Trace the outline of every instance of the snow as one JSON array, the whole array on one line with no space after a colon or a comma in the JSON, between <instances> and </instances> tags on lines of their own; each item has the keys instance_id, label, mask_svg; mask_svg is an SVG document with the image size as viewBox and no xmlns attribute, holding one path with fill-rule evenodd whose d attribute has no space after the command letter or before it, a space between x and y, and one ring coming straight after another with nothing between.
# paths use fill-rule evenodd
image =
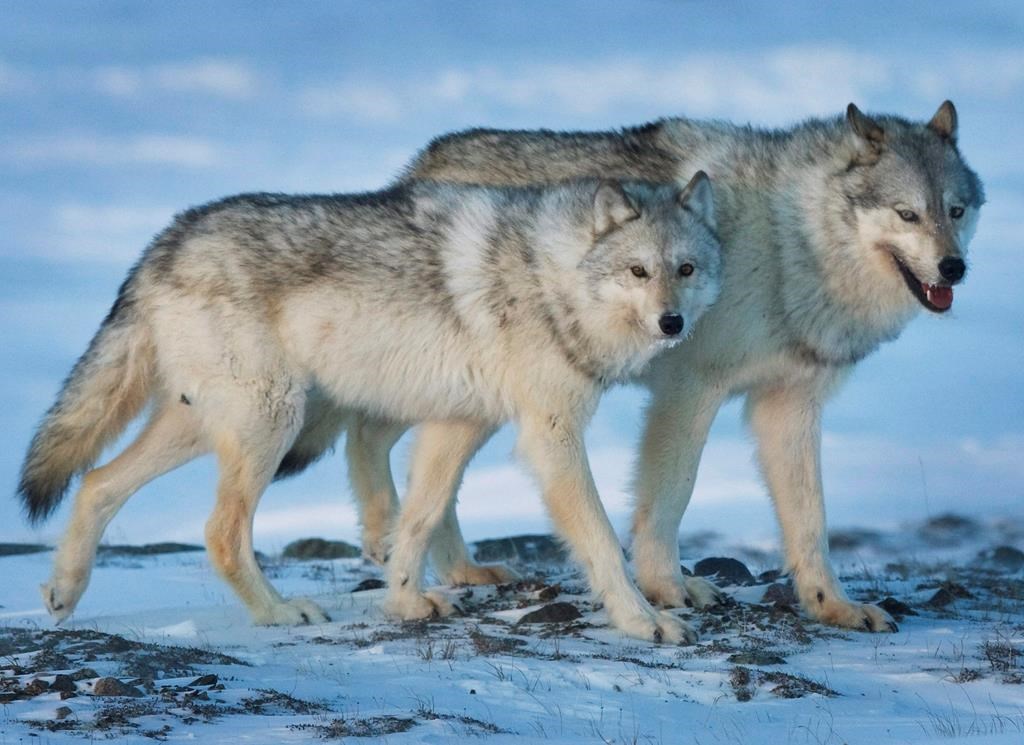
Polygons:
<instances>
[{"instance_id":1,"label":"snow","mask_svg":"<svg viewBox=\"0 0 1024 745\"><path fill-rule=\"evenodd\" d=\"M120 741L299 742L366 735L394 743L446 743L472 737L489 742L798 743L1020 743L1024 737L1024 687L1020 683L1024 653L1023 575L994 569L976 557L1001 537L989 531L939 548L907 532L877 536L853 553L839 554L847 590L856 598L898 597L921 614L901 619L899 634L875 635L831 629L759 603L765 585L726 588L736 603L714 611L678 610L703 632L697 646L659 646L625 638L608 627L604 612L587 597L578 574L572 566L521 566L533 579L516 587L441 588L465 615L427 623L397 624L381 612L384 590L350 592L360 581L380 571L360 560L269 562L268 573L283 594L311 596L327 609L333 621L317 627L252 627L244 610L212 571L202 553L104 558L79 608L61 635L41 636L39 647L21 646L0 657L6 687L85 667L148 689L141 698L110 699L87 695L93 680L79 681L79 696L62 701L55 691L6 703L0 725L0 742L59 742L116 736ZM17 633L51 630L34 588L48 575L51 553L0 558L1 645L18 642ZM126 652L102 637L77 638L96 632L118 635L129 642L191 648L194 655L227 654L234 662L217 664L182 658L188 674L152 672L150 681L125 672L125 663L150 651ZM516 625L520 616L545 604L536 597L539 587L558 583L558 600L572 602L584 615L570 624ZM941 581L961 582L973 596L940 610L926 604ZM63 652L66 670L39 664L38 648ZM208 673L217 675L220 689L190 683ZM884 548L894 541L906 548L901 564ZM71 710L63 720L55 718L62 705ZM740 551L756 574L760 566Z\"/></svg>"}]
</instances>

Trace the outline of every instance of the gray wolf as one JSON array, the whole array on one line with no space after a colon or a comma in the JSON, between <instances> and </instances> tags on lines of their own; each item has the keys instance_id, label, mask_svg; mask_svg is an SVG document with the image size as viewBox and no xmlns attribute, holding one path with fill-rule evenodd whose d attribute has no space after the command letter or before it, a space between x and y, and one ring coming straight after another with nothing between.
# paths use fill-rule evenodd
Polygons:
<instances>
[{"instance_id":1,"label":"gray wolf","mask_svg":"<svg viewBox=\"0 0 1024 745\"><path fill-rule=\"evenodd\" d=\"M439 447L427 437L417 458L408 499L407 542L397 544L389 566L388 609L404 618L449 610L420 589L426 541L447 506L450 458L512 419L519 427L519 449L536 472L557 526L588 570L593 589L603 598L613 623L632 635L678 641L692 632L672 614L654 611L629 580L621 549L598 499L583 448L583 429L605 387L638 374L657 353L679 342L717 296L720 260L709 180L700 173L685 187L591 180L543 188L477 187L415 183L372 194L318 196L240 195L187 211L155 238L125 281L111 310L30 443L19 489L30 519L39 520L53 511L73 476L87 470L103 448L149 401L153 410L141 435L111 462L84 475L50 581L42 587L46 607L60 621L72 611L85 589L102 531L122 504L143 484L207 451L216 454L220 473L216 505L205 532L210 559L260 625L326 621L325 612L307 599L283 599L255 564L251 520L260 497L303 428L321 431L325 412L356 410L380 419L442 428L454 438Z\"/></svg>"},{"instance_id":2,"label":"gray wolf","mask_svg":"<svg viewBox=\"0 0 1024 745\"><path fill-rule=\"evenodd\" d=\"M787 129L769 130L669 117L640 127L605 132L510 131L477 129L443 136L430 143L409 166L406 177L503 185L557 182L568 178L602 177L676 180L702 168L715 182L716 214L725 258L721 298L705 317L691 341L661 355L639 379L651 392L635 475L632 554L638 586L651 601L667 606L706 605L717 597L708 584L682 578L679 569L678 528L693 489L697 469L711 423L724 400L744 395L746 418L756 437L760 466L780 522L786 561L803 608L811 617L835 626L874 631L897 630L889 615L876 606L852 602L844 593L829 562L820 463L821 413L826 400L859 361L898 335L919 311L946 313L966 270L965 256L984 200L982 185L957 148L957 112L947 100L926 123L890 115L868 116L851 103L844 117L810 120ZM378 553L389 510L385 476L381 470L367 487L366 472L383 463L396 431L363 418L353 428L362 434L348 442L350 463L364 477L353 481L364 517L364 539L371 555ZM480 575L468 559L453 511L439 528L432 552L444 578Z\"/></svg>"}]
</instances>

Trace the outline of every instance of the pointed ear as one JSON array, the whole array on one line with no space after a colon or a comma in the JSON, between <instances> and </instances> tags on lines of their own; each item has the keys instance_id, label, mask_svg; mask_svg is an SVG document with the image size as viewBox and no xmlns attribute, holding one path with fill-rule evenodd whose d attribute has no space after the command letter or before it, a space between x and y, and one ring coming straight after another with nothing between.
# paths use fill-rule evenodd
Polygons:
<instances>
[{"instance_id":1,"label":"pointed ear","mask_svg":"<svg viewBox=\"0 0 1024 745\"><path fill-rule=\"evenodd\" d=\"M875 120L861 112L855 104L850 103L847 108L846 118L857 137L857 150L849 165L868 165L876 163L881 154L885 140L885 132Z\"/></svg>"},{"instance_id":2,"label":"pointed ear","mask_svg":"<svg viewBox=\"0 0 1024 745\"><path fill-rule=\"evenodd\" d=\"M594 238L599 238L620 227L624 224L639 217L639 213L618 181L610 180L604 180L599 184L594 197Z\"/></svg>"},{"instance_id":3,"label":"pointed ear","mask_svg":"<svg viewBox=\"0 0 1024 745\"><path fill-rule=\"evenodd\" d=\"M712 229L716 229L716 223L713 192L710 179L703 170L697 171L678 196L679 205L693 212Z\"/></svg>"},{"instance_id":4,"label":"pointed ear","mask_svg":"<svg viewBox=\"0 0 1024 745\"><path fill-rule=\"evenodd\" d=\"M956 109L951 101L947 100L942 103L933 117L929 122L927 126L942 139L955 143L957 134L958 119Z\"/></svg>"}]
</instances>

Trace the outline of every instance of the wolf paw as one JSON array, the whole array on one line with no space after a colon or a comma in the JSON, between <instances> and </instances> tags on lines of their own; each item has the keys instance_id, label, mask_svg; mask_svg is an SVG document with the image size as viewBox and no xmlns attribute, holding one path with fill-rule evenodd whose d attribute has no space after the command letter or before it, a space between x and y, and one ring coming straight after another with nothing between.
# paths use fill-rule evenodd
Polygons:
<instances>
[{"instance_id":1,"label":"wolf paw","mask_svg":"<svg viewBox=\"0 0 1024 745\"><path fill-rule=\"evenodd\" d=\"M520 575L510 568L502 564L486 564L467 563L451 568L443 573L442 581L448 584L480 585L503 584L513 582L519 579Z\"/></svg>"},{"instance_id":2,"label":"wolf paw","mask_svg":"<svg viewBox=\"0 0 1024 745\"><path fill-rule=\"evenodd\" d=\"M362 552L364 557L373 563L379 566L384 566L388 560L389 552L389 547L385 535L374 537L364 532L362 539Z\"/></svg>"},{"instance_id":3,"label":"wolf paw","mask_svg":"<svg viewBox=\"0 0 1024 745\"><path fill-rule=\"evenodd\" d=\"M455 612L455 606L450 603L438 592L425 592L414 594L406 594L396 597L390 597L385 604L385 611L388 615L401 620L415 620L447 617Z\"/></svg>"},{"instance_id":4,"label":"wolf paw","mask_svg":"<svg viewBox=\"0 0 1024 745\"><path fill-rule=\"evenodd\" d=\"M727 602L729 598L721 589L711 582L701 577L693 576L683 578L683 586L688 599L683 603L699 610L723 604Z\"/></svg>"},{"instance_id":5,"label":"wolf paw","mask_svg":"<svg viewBox=\"0 0 1024 745\"><path fill-rule=\"evenodd\" d=\"M894 633L898 631L898 626L888 613L875 605L855 603L843 600L834 599L804 604L810 616L823 623L834 626L868 632L889 632Z\"/></svg>"},{"instance_id":6,"label":"wolf paw","mask_svg":"<svg viewBox=\"0 0 1024 745\"><path fill-rule=\"evenodd\" d=\"M692 644L696 642L698 637L696 632L690 625L668 612L651 609L650 611L637 613L627 618L620 618L615 616L611 618L613 626L628 636L657 643L672 644Z\"/></svg>"},{"instance_id":7,"label":"wolf paw","mask_svg":"<svg viewBox=\"0 0 1024 745\"><path fill-rule=\"evenodd\" d=\"M326 612L315 603L305 598L296 598L289 600L272 604L254 613L253 621L257 625L287 625L294 626L327 623L330 619Z\"/></svg>"},{"instance_id":8,"label":"wolf paw","mask_svg":"<svg viewBox=\"0 0 1024 745\"><path fill-rule=\"evenodd\" d=\"M72 614L85 588L85 582L65 582L55 577L48 582L40 586L40 591L46 608L56 624L60 624Z\"/></svg>"}]
</instances>

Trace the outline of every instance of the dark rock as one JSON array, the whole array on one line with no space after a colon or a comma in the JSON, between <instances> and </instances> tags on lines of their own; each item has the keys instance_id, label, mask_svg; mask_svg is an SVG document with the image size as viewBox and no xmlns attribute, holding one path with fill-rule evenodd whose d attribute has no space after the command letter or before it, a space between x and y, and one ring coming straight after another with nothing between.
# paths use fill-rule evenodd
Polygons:
<instances>
[{"instance_id":1,"label":"dark rock","mask_svg":"<svg viewBox=\"0 0 1024 745\"><path fill-rule=\"evenodd\" d=\"M0 557L21 555L38 553L50 550L48 546L37 544L9 543L0 543Z\"/></svg>"},{"instance_id":2,"label":"dark rock","mask_svg":"<svg viewBox=\"0 0 1024 745\"><path fill-rule=\"evenodd\" d=\"M80 681L94 679L99 677L99 673L91 668L81 668L70 675L73 681Z\"/></svg>"},{"instance_id":3,"label":"dark rock","mask_svg":"<svg viewBox=\"0 0 1024 745\"><path fill-rule=\"evenodd\" d=\"M757 576L757 583L761 584L768 583L775 583L786 574L780 569L771 569L773 570L768 570L761 573Z\"/></svg>"},{"instance_id":4,"label":"dark rock","mask_svg":"<svg viewBox=\"0 0 1024 745\"><path fill-rule=\"evenodd\" d=\"M578 609L573 604L566 602L555 602L547 605L537 610L526 614L518 620L518 624L547 623L552 623L567 622L579 619L582 615Z\"/></svg>"},{"instance_id":5,"label":"dark rock","mask_svg":"<svg viewBox=\"0 0 1024 745\"><path fill-rule=\"evenodd\" d=\"M978 523L970 518L950 513L946 513L928 520L919 528L918 533L922 539L934 546L954 546L966 539L976 537L980 531L980 527Z\"/></svg>"},{"instance_id":6,"label":"dark rock","mask_svg":"<svg viewBox=\"0 0 1024 745\"><path fill-rule=\"evenodd\" d=\"M561 592L561 587L557 584L553 585L545 586L535 593L538 600L545 601L554 600Z\"/></svg>"},{"instance_id":7,"label":"dark rock","mask_svg":"<svg viewBox=\"0 0 1024 745\"><path fill-rule=\"evenodd\" d=\"M61 721L65 719L69 716L73 714L73 710L69 707L65 706L60 706L55 712L54 718L59 721Z\"/></svg>"},{"instance_id":8,"label":"dark rock","mask_svg":"<svg viewBox=\"0 0 1024 745\"><path fill-rule=\"evenodd\" d=\"M30 696L36 696L48 691L50 686L46 681L37 678L25 685L23 690Z\"/></svg>"},{"instance_id":9,"label":"dark rock","mask_svg":"<svg viewBox=\"0 0 1024 745\"><path fill-rule=\"evenodd\" d=\"M798 604L798 600L792 587L787 584L777 583L773 583L766 589L761 601L763 603L773 603L777 605L785 605L792 606ZM757 663L748 663L752 665Z\"/></svg>"},{"instance_id":10,"label":"dark rock","mask_svg":"<svg viewBox=\"0 0 1024 745\"><path fill-rule=\"evenodd\" d=\"M878 606L887 612L898 621L906 616L919 615L910 606L898 600L890 595L878 603Z\"/></svg>"},{"instance_id":11,"label":"dark rock","mask_svg":"<svg viewBox=\"0 0 1024 745\"><path fill-rule=\"evenodd\" d=\"M367 578L358 583L351 592L360 592L384 588L386 584L384 581L378 578Z\"/></svg>"},{"instance_id":12,"label":"dark rock","mask_svg":"<svg viewBox=\"0 0 1024 745\"><path fill-rule=\"evenodd\" d=\"M59 695L61 700L65 700L78 697L78 693L74 691L61 691Z\"/></svg>"},{"instance_id":13,"label":"dark rock","mask_svg":"<svg viewBox=\"0 0 1024 745\"><path fill-rule=\"evenodd\" d=\"M136 688L128 685L116 678L110 677L103 677L96 681L93 688L93 695L103 697L140 697L144 694Z\"/></svg>"},{"instance_id":14,"label":"dark rock","mask_svg":"<svg viewBox=\"0 0 1024 745\"><path fill-rule=\"evenodd\" d=\"M991 555L990 560L994 563L1014 572L1018 571L1024 567L1024 553L1012 546L1004 545L994 549Z\"/></svg>"},{"instance_id":15,"label":"dark rock","mask_svg":"<svg viewBox=\"0 0 1024 745\"><path fill-rule=\"evenodd\" d=\"M781 656L762 650L748 650L730 655L727 659L728 662L739 665L757 665L757 666L786 664L786 660Z\"/></svg>"},{"instance_id":16,"label":"dark rock","mask_svg":"<svg viewBox=\"0 0 1024 745\"><path fill-rule=\"evenodd\" d=\"M934 608L942 608L948 606L956 600L956 596L946 588L944 587L938 590L927 602L926 604Z\"/></svg>"},{"instance_id":17,"label":"dark rock","mask_svg":"<svg viewBox=\"0 0 1024 745\"><path fill-rule=\"evenodd\" d=\"M102 556L144 556L191 552L201 552L205 550L203 546L188 544L168 542L139 545L102 545L98 547L98 554Z\"/></svg>"},{"instance_id":18,"label":"dark rock","mask_svg":"<svg viewBox=\"0 0 1024 745\"><path fill-rule=\"evenodd\" d=\"M218 681L218 676L214 674L209 674L198 677L189 684L189 687L208 687L217 685Z\"/></svg>"},{"instance_id":19,"label":"dark rock","mask_svg":"<svg viewBox=\"0 0 1024 745\"><path fill-rule=\"evenodd\" d=\"M50 685L51 690L63 692L75 692L77 688L75 683L71 676L63 674L58 674Z\"/></svg>"},{"instance_id":20,"label":"dark rock","mask_svg":"<svg viewBox=\"0 0 1024 745\"><path fill-rule=\"evenodd\" d=\"M829 533L829 548L834 551L850 551L870 545L877 545L881 542L882 536L878 531L860 528L842 530L836 530Z\"/></svg>"},{"instance_id":21,"label":"dark rock","mask_svg":"<svg viewBox=\"0 0 1024 745\"><path fill-rule=\"evenodd\" d=\"M320 559L325 560L356 558L361 557L361 549L343 541L331 541L320 538L308 538L295 541L287 545L282 553L285 558L304 560Z\"/></svg>"},{"instance_id":22,"label":"dark rock","mask_svg":"<svg viewBox=\"0 0 1024 745\"><path fill-rule=\"evenodd\" d=\"M531 562L537 563L544 562L564 563L568 557L566 550L558 539L551 535L521 535L504 538L479 541L474 544L474 557L476 561L486 563L508 561Z\"/></svg>"},{"instance_id":23,"label":"dark rock","mask_svg":"<svg viewBox=\"0 0 1024 745\"><path fill-rule=\"evenodd\" d=\"M693 576L693 572L688 569L688 568L681 564L680 567L681 574L688 577Z\"/></svg>"},{"instance_id":24,"label":"dark rock","mask_svg":"<svg viewBox=\"0 0 1024 745\"><path fill-rule=\"evenodd\" d=\"M694 573L699 576L712 577L721 585L745 585L754 584L754 577L743 563L733 558L725 557L710 557L698 561L694 568Z\"/></svg>"}]
</instances>

